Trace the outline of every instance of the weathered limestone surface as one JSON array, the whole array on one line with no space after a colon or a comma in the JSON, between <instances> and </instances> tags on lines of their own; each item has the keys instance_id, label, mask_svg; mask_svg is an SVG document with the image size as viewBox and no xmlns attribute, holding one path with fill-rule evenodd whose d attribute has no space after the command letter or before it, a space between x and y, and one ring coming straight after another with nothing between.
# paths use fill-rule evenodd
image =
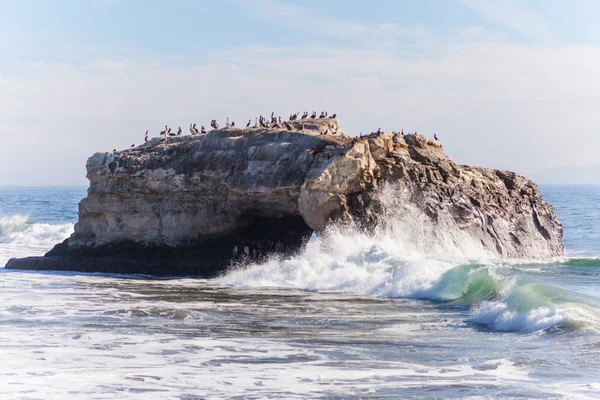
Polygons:
<instances>
[{"instance_id":1,"label":"weathered limestone surface","mask_svg":"<svg viewBox=\"0 0 600 400\"><path fill-rule=\"evenodd\" d=\"M384 133L354 140L342 133L337 119L294 121L295 132L282 129L220 129L203 136L170 137L165 143L156 138L138 147L118 152L94 154L87 162L88 196L80 202L79 219L72 236L45 256L10 260L6 267L26 269L57 269L178 275L182 274L213 275L236 261L259 260L274 253L289 254L302 250L313 231L320 231L333 222L353 222L369 230L384 223L379 190L386 184L396 185L408 194L407 201L417 206L435 223L442 214L451 216L458 226L493 252L503 257L543 257L563 254L562 225L549 205L544 202L535 184L511 172L457 165L443 153L442 146L421 136Z\"/></svg>"}]
</instances>

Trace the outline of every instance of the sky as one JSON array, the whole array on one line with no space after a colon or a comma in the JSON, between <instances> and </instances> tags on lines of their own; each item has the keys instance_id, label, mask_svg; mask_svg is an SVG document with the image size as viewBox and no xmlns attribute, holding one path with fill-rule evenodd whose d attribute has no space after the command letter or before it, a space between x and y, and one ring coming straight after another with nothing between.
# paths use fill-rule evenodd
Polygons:
<instances>
[{"instance_id":1,"label":"sky","mask_svg":"<svg viewBox=\"0 0 600 400\"><path fill-rule=\"evenodd\" d=\"M273 110L283 117L298 111L326 110L339 116L343 130L352 135L383 129L408 131L441 138L445 150L457 163L512 170L527 176L548 168L598 163L600 112L600 2L593 0L421 0L319 0L52 0L0 0L3 19L0 28L0 185L87 185L85 162L93 153L142 143L146 129L156 136L165 124L186 129L191 121L208 126L212 118L222 122L228 117L240 124Z\"/></svg>"}]
</instances>

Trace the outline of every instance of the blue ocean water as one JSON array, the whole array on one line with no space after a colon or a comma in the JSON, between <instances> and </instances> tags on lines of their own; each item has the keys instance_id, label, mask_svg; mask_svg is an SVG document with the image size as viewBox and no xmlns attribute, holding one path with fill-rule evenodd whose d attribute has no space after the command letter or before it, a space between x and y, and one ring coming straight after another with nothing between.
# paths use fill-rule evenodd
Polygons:
<instances>
[{"instance_id":1,"label":"blue ocean water","mask_svg":"<svg viewBox=\"0 0 600 400\"><path fill-rule=\"evenodd\" d=\"M305 253L288 260L274 260L227 273L217 279L153 279L146 277L0 270L0 398L5 399L116 399L283 398L509 398L596 398L600 392L600 210L600 186L541 186L542 193L564 222L566 257L550 260L499 260L487 257L474 247L435 231L436 242L427 241L433 232L410 230L398 220L398 227L375 238L348 231L332 232L325 242L313 237ZM42 254L72 233L79 200L85 196L86 188L0 188L0 265L11 257Z\"/></svg>"}]
</instances>

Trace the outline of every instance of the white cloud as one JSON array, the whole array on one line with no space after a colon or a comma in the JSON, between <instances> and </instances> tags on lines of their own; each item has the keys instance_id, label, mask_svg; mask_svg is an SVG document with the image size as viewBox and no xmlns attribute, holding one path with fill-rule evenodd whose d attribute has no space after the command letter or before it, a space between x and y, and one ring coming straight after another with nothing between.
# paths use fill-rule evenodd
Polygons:
<instances>
[{"instance_id":1,"label":"white cloud","mask_svg":"<svg viewBox=\"0 0 600 400\"><path fill-rule=\"evenodd\" d=\"M547 41L551 39L547 25L534 14L525 8L520 6L513 0L454 0L457 2L466 6L479 13L489 20L526 35L538 40Z\"/></svg>"},{"instance_id":2,"label":"white cloud","mask_svg":"<svg viewBox=\"0 0 600 400\"><path fill-rule=\"evenodd\" d=\"M290 28L313 32L328 36L339 38L351 38L366 33L369 29L364 25L360 24L353 21L323 16L316 10L305 7L288 4L280 1L272 0L230 0L244 7L251 13L264 20L281 26L285 28Z\"/></svg>"},{"instance_id":3,"label":"white cloud","mask_svg":"<svg viewBox=\"0 0 600 400\"><path fill-rule=\"evenodd\" d=\"M0 129L6 133L1 148L0 169L14 172L2 177L2 183L83 183L85 159L94 152L126 147L141 140L146 129L156 134L164 124L186 128L190 122L206 123L213 118L220 120L230 117L240 124L259 114L269 114L272 109L284 116L296 111L328 110L339 115L346 130L352 133L369 132L378 128L411 131L440 136L448 152L460 162L510 169L525 173L567 163L575 158L582 163L596 163L600 140L597 136L600 80L596 73L600 65L600 47L535 48L503 43L444 44L434 56L419 59L400 55L389 49L301 47L292 52L286 48L258 46L215 54L213 63L184 67L130 60L107 60L78 67L47 64L23 65L36 79L0 78ZM14 169L18 165L28 165L22 169Z\"/></svg>"}]
</instances>

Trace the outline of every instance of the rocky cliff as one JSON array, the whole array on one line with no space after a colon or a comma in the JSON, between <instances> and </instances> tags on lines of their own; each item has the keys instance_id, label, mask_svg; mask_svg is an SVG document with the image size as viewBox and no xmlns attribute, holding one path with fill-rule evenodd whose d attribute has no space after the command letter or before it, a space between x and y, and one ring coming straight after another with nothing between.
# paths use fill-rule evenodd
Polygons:
<instances>
[{"instance_id":1,"label":"rocky cliff","mask_svg":"<svg viewBox=\"0 0 600 400\"><path fill-rule=\"evenodd\" d=\"M333 222L351 223L372 231L385 222L380 196L382 187L393 185L403 193L402 201L415 206L434 223L448 219L491 252L501 257L545 257L563 254L562 226L551 207L545 203L534 183L511 172L457 165L443 153L441 144L421 136L384 133L354 139L342 133L337 119L293 121L294 132L284 129L220 129L203 136L170 137L165 141L156 138L140 146L119 152L93 154L87 162L88 195L79 205L79 218L72 236L45 256L10 260L6 267L24 269L55 269L162 274L214 275L236 261L260 260L272 254L290 254L302 250L314 230L320 232Z\"/></svg>"}]
</instances>

